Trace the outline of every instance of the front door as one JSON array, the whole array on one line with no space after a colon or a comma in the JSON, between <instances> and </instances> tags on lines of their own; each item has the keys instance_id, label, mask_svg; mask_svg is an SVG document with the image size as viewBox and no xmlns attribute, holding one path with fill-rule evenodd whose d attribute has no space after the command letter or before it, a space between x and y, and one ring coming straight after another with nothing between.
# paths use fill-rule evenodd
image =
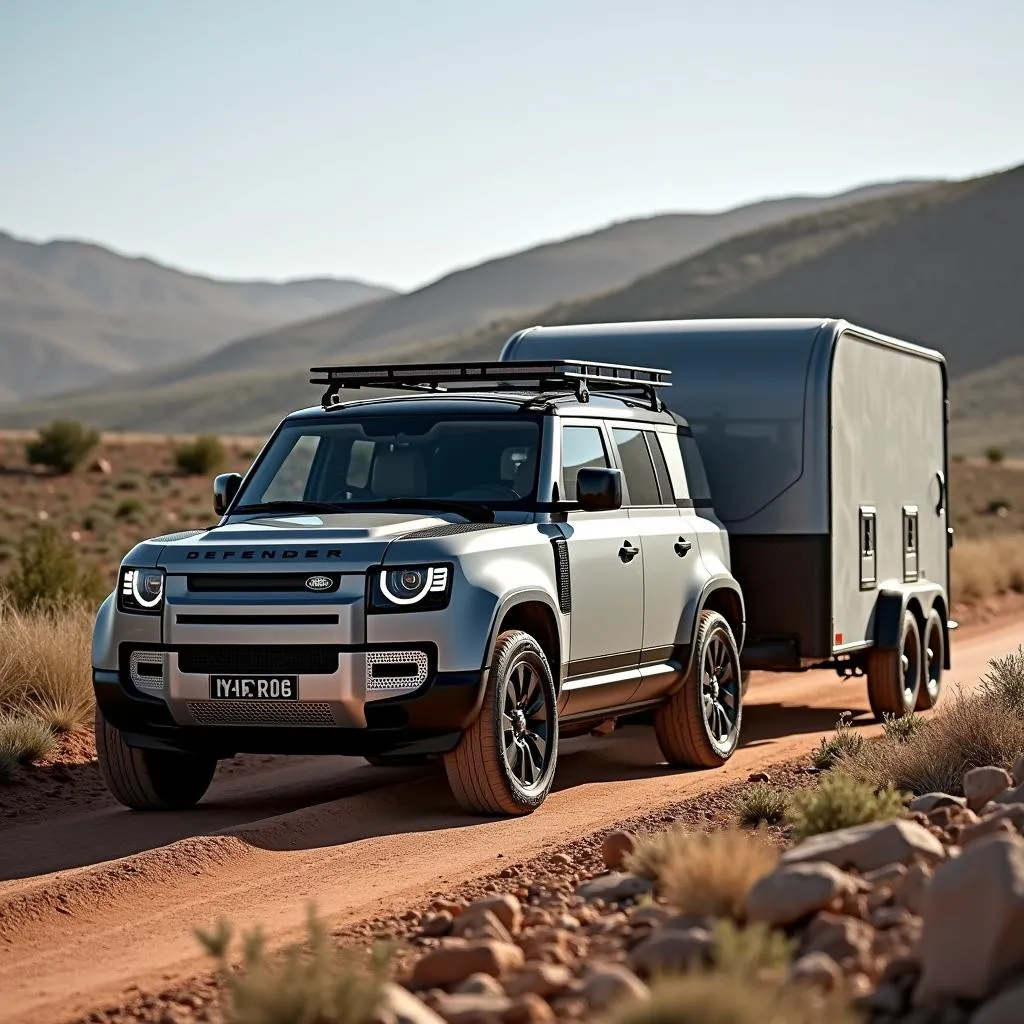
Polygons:
<instances>
[{"instance_id":1,"label":"front door","mask_svg":"<svg viewBox=\"0 0 1024 1024\"><path fill-rule=\"evenodd\" d=\"M565 526L570 564L572 600L568 677L563 690L562 714L566 716L625 704L636 689L640 651L643 641L644 589L644 561L639 532L624 510L604 512L570 512ZM612 467L607 437L599 422L567 421L562 427L562 476L559 493L570 500L575 497L576 475L583 466Z\"/></svg>"}]
</instances>

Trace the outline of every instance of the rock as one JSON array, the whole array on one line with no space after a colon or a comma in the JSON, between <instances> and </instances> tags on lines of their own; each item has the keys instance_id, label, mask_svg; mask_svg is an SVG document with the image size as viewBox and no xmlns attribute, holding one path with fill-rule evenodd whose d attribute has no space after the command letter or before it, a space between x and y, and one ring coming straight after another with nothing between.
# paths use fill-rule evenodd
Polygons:
<instances>
[{"instance_id":1,"label":"rock","mask_svg":"<svg viewBox=\"0 0 1024 1024\"><path fill-rule=\"evenodd\" d=\"M1024 784L1024 751L1015 760L1012 773L1015 782L1018 786Z\"/></svg>"},{"instance_id":2,"label":"rock","mask_svg":"<svg viewBox=\"0 0 1024 1024\"><path fill-rule=\"evenodd\" d=\"M750 783L764 783L766 784L771 782L771 776L766 772L761 771L759 772L755 772L749 775L747 781Z\"/></svg>"},{"instance_id":3,"label":"rock","mask_svg":"<svg viewBox=\"0 0 1024 1024\"><path fill-rule=\"evenodd\" d=\"M456 920L454 927L455 934L468 938L477 939L492 939L507 943L515 941L508 930L496 916L489 910L478 910L471 913L467 910L465 914Z\"/></svg>"},{"instance_id":4,"label":"rock","mask_svg":"<svg viewBox=\"0 0 1024 1024\"><path fill-rule=\"evenodd\" d=\"M89 471L101 474L107 476L111 475L113 471L111 463L106 458L98 458L93 460L89 467Z\"/></svg>"},{"instance_id":5,"label":"rock","mask_svg":"<svg viewBox=\"0 0 1024 1024\"><path fill-rule=\"evenodd\" d=\"M895 887L898 883L907 873L907 869L905 865L897 863L884 866L864 873L861 879L867 884L873 886L887 885Z\"/></svg>"},{"instance_id":6,"label":"rock","mask_svg":"<svg viewBox=\"0 0 1024 1024\"><path fill-rule=\"evenodd\" d=\"M653 892L653 885L648 879L629 873L613 872L582 883L576 890L577 895L587 901L603 900L607 903L613 903L635 898Z\"/></svg>"},{"instance_id":7,"label":"rock","mask_svg":"<svg viewBox=\"0 0 1024 1024\"><path fill-rule=\"evenodd\" d=\"M629 967L643 978L658 974L683 971L690 967L705 963L709 959L713 945L711 933L704 929L696 928L685 930L664 928L645 939L631 950L628 959Z\"/></svg>"},{"instance_id":8,"label":"rock","mask_svg":"<svg viewBox=\"0 0 1024 1024\"><path fill-rule=\"evenodd\" d=\"M464 910L457 923L455 930L458 934L465 928L466 923L483 918L489 913L493 914L511 935L517 935L522 927L523 915L522 904L513 894L501 894L474 901Z\"/></svg>"},{"instance_id":9,"label":"rock","mask_svg":"<svg viewBox=\"0 0 1024 1024\"><path fill-rule=\"evenodd\" d=\"M1024 985L1017 985L1004 991L981 1006L970 1018L970 1024L1020 1024L1024 1019Z\"/></svg>"},{"instance_id":10,"label":"rock","mask_svg":"<svg viewBox=\"0 0 1024 1024\"><path fill-rule=\"evenodd\" d=\"M441 993L434 1002L438 1014L449 1024L491 1024L495 1021L503 1020L505 1014L512 1008L512 1002L507 996L490 994L451 994Z\"/></svg>"},{"instance_id":11,"label":"rock","mask_svg":"<svg viewBox=\"0 0 1024 1024\"><path fill-rule=\"evenodd\" d=\"M387 983L384 990L383 1008L387 1017L399 1024L444 1024L444 1020L409 991L394 983Z\"/></svg>"},{"instance_id":12,"label":"rock","mask_svg":"<svg viewBox=\"0 0 1024 1024\"><path fill-rule=\"evenodd\" d=\"M928 1004L945 999L980 1000L991 991L995 984L1014 970L1024 969L1024 840L1015 835L995 835L969 845L959 857L938 867L924 894L920 950L922 974L915 996L917 1004Z\"/></svg>"},{"instance_id":13,"label":"rock","mask_svg":"<svg viewBox=\"0 0 1024 1024\"><path fill-rule=\"evenodd\" d=\"M454 919L452 914L448 911L441 912L427 915L422 921L420 930L423 936L436 938L446 935L451 932Z\"/></svg>"},{"instance_id":14,"label":"rock","mask_svg":"<svg viewBox=\"0 0 1024 1024\"><path fill-rule=\"evenodd\" d=\"M471 943L466 945L442 948L428 953L417 962L413 970L413 981L419 987L445 987L457 984L475 973L484 973L499 978L508 971L521 967L525 961L523 951L516 945L491 940Z\"/></svg>"},{"instance_id":15,"label":"rock","mask_svg":"<svg viewBox=\"0 0 1024 1024\"><path fill-rule=\"evenodd\" d=\"M555 1021L555 1014L547 1002L537 994L527 993L514 1000L512 1004L502 1017L502 1024L545 1024Z\"/></svg>"},{"instance_id":16,"label":"rock","mask_svg":"<svg viewBox=\"0 0 1024 1024\"><path fill-rule=\"evenodd\" d=\"M916 857L932 863L945 859L945 851L939 840L920 824L903 819L869 823L811 837L782 854L781 863L785 865L818 861L831 863L841 868L852 868L866 872L894 863L910 864Z\"/></svg>"},{"instance_id":17,"label":"rock","mask_svg":"<svg viewBox=\"0 0 1024 1024\"><path fill-rule=\"evenodd\" d=\"M896 905L916 915L920 915L922 911L924 893L932 875L931 868L917 862L908 869L900 882L894 887L893 898Z\"/></svg>"},{"instance_id":18,"label":"rock","mask_svg":"<svg viewBox=\"0 0 1024 1024\"><path fill-rule=\"evenodd\" d=\"M556 995L566 989L572 981L572 975L567 966L542 962L530 962L522 970L508 979L505 986L506 992L512 996L531 994L546 998Z\"/></svg>"},{"instance_id":19,"label":"rock","mask_svg":"<svg viewBox=\"0 0 1024 1024\"><path fill-rule=\"evenodd\" d=\"M1020 784L1014 788L1009 789L998 797L995 802L1001 805L1024 805L1024 784Z\"/></svg>"},{"instance_id":20,"label":"rock","mask_svg":"<svg viewBox=\"0 0 1024 1024\"><path fill-rule=\"evenodd\" d=\"M907 1002L905 992L895 985L887 984L881 984L862 1001L864 1006L888 1018L897 1017L905 1010Z\"/></svg>"},{"instance_id":21,"label":"rock","mask_svg":"<svg viewBox=\"0 0 1024 1024\"><path fill-rule=\"evenodd\" d=\"M966 798L955 796L941 792L931 792L915 798L908 805L908 810L926 814L940 807L962 808L966 807Z\"/></svg>"},{"instance_id":22,"label":"rock","mask_svg":"<svg viewBox=\"0 0 1024 1024\"><path fill-rule=\"evenodd\" d=\"M1024 832L1024 805L1018 804L997 805L994 810L988 813L977 824L963 828L960 835L960 846L965 846L987 836L1002 832Z\"/></svg>"},{"instance_id":23,"label":"rock","mask_svg":"<svg viewBox=\"0 0 1024 1024\"><path fill-rule=\"evenodd\" d=\"M748 894L746 905L747 918L752 921L760 921L773 926L791 924L828 906L835 898L857 891L856 881L831 863L799 863L782 867L763 877L754 885Z\"/></svg>"},{"instance_id":24,"label":"rock","mask_svg":"<svg viewBox=\"0 0 1024 1024\"><path fill-rule=\"evenodd\" d=\"M595 966L587 975L582 985L581 994L590 1008L594 1010L602 1011L617 1002L629 998L645 998L648 994L648 987L632 971L621 965L609 963Z\"/></svg>"},{"instance_id":25,"label":"rock","mask_svg":"<svg viewBox=\"0 0 1024 1024\"><path fill-rule=\"evenodd\" d=\"M968 808L977 811L1001 795L1013 785L1013 777L1003 769L993 766L973 768L964 774L963 786Z\"/></svg>"},{"instance_id":26,"label":"rock","mask_svg":"<svg viewBox=\"0 0 1024 1024\"><path fill-rule=\"evenodd\" d=\"M453 992L460 994L490 995L501 996L506 994L501 982L491 975L482 973L475 973L454 987Z\"/></svg>"},{"instance_id":27,"label":"rock","mask_svg":"<svg viewBox=\"0 0 1024 1024\"><path fill-rule=\"evenodd\" d=\"M668 908L658 904L648 904L632 909L629 915L629 921L631 925L648 925L654 927L664 926L673 917L672 913Z\"/></svg>"},{"instance_id":28,"label":"rock","mask_svg":"<svg viewBox=\"0 0 1024 1024\"><path fill-rule=\"evenodd\" d=\"M871 949L874 937L874 929L869 923L848 916L822 912L812 921L804 936L804 953L822 952L826 954L844 969L865 958Z\"/></svg>"},{"instance_id":29,"label":"rock","mask_svg":"<svg viewBox=\"0 0 1024 1024\"><path fill-rule=\"evenodd\" d=\"M818 951L806 954L795 961L791 969L791 977L794 982L801 982L821 988L826 991L832 991L839 988L843 981L844 977L843 971L833 958L826 953Z\"/></svg>"},{"instance_id":30,"label":"rock","mask_svg":"<svg viewBox=\"0 0 1024 1024\"><path fill-rule=\"evenodd\" d=\"M637 844L635 836L631 832L618 830L612 832L603 837L601 851L604 864L610 871L617 871L623 868L626 857L635 851Z\"/></svg>"}]
</instances>

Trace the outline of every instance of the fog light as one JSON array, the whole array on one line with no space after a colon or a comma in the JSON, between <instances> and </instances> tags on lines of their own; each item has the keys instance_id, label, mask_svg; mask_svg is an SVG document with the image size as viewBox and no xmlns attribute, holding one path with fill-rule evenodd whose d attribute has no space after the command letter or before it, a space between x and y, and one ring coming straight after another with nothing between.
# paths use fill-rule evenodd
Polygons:
<instances>
[{"instance_id":1,"label":"fog light","mask_svg":"<svg viewBox=\"0 0 1024 1024\"><path fill-rule=\"evenodd\" d=\"M415 650L401 650L397 651L368 651L365 656L366 674L366 687L368 699L373 699L398 693L416 690L427 680L429 672L429 664L427 656L424 652Z\"/></svg>"},{"instance_id":2,"label":"fog light","mask_svg":"<svg viewBox=\"0 0 1024 1024\"><path fill-rule=\"evenodd\" d=\"M141 691L158 695L162 695L164 691L166 673L165 668L165 653L157 651L133 651L130 656L129 667L129 673L133 685Z\"/></svg>"}]
</instances>

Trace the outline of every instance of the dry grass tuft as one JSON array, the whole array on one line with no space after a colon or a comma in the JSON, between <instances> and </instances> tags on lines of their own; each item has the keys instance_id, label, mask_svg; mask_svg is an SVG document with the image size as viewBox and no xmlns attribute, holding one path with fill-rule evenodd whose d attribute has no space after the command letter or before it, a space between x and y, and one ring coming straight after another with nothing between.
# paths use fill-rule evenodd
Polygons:
<instances>
[{"instance_id":1,"label":"dry grass tuft","mask_svg":"<svg viewBox=\"0 0 1024 1024\"><path fill-rule=\"evenodd\" d=\"M791 963L798 943L781 932L761 922L739 926L730 920L720 920L714 924L713 933L714 944L712 957L716 970L724 973L746 977L759 977L766 974L783 980Z\"/></svg>"},{"instance_id":2,"label":"dry grass tuft","mask_svg":"<svg viewBox=\"0 0 1024 1024\"><path fill-rule=\"evenodd\" d=\"M736 828L708 833L690 832L677 828L642 839L638 848L628 859L627 868L655 880L659 892L683 914L743 919L747 894L757 881L772 871L778 860L778 852L762 838Z\"/></svg>"},{"instance_id":3,"label":"dry grass tuft","mask_svg":"<svg viewBox=\"0 0 1024 1024\"><path fill-rule=\"evenodd\" d=\"M762 824L777 824L783 821L786 817L789 806L789 797L787 791L778 786L762 782L751 785L743 791L737 802L737 818L742 826L756 826Z\"/></svg>"},{"instance_id":4,"label":"dry grass tuft","mask_svg":"<svg viewBox=\"0 0 1024 1024\"><path fill-rule=\"evenodd\" d=\"M794 837L799 840L815 835L870 822L887 820L901 816L905 811L904 799L892 786L884 785L880 788L837 770L824 775L817 787L793 794L790 816Z\"/></svg>"},{"instance_id":5,"label":"dry grass tuft","mask_svg":"<svg viewBox=\"0 0 1024 1024\"><path fill-rule=\"evenodd\" d=\"M835 732L829 737L824 737L811 754L812 765L817 769L823 771L830 769L842 758L855 755L863 748L865 741L863 735L853 729L848 711L844 712L838 720Z\"/></svg>"},{"instance_id":6,"label":"dry grass tuft","mask_svg":"<svg viewBox=\"0 0 1024 1024\"><path fill-rule=\"evenodd\" d=\"M959 539L951 552L951 593L956 601L967 603L1011 592L1024 592L1024 533L1014 533Z\"/></svg>"},{"instance_id":7,"label":"dry grass tuft","mask_svg":"<svg viewBox=\"0 0 1024 1024\"><path fill-rule=\"evenodd\" d=\"M224 989L224 1019L227 1024L364 1024L377 1019L382 1007L390 950L384 947L376 948L368 959L351 951L338 951L327 930L311 907L307 925L307 943L288 946L279 956L268 955L262 935L257 929L242 937L242 970L234 971L231 964L233 935L230 925L223 920L212 932L196 931L204 950L217 962Z\"/></svg>"},{"instance_id":8,"label":"dry grass tuft","mask_svg":"<svg viewBox=\"0 0 1024 1024\"><path fill-rule=\"evenodd\" d=\"M3 712L0 716L0 778L9 779L18 765L27 764L45 757L55 749L57 740L53 732L43 720L32 715Z\"/></svg>"},{"instance_id":9,"label":"dry grass tuft","mask_svg":"<svg viewBox=\"0 0 1024 1024\"><path fill-rule=\"evenodd\" d=\"M927 720L915 712L902 716L898 716L887 712L883 714L883 731L886 739L895 744L907 743L916 735L927 726Z\"/></svg>"}]
</instances>

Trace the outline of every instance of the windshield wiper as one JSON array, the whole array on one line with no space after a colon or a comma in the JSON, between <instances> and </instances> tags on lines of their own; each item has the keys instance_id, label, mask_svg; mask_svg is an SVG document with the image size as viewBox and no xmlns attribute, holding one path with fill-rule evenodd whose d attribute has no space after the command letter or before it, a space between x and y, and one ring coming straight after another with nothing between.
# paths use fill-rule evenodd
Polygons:
<instances>
[{"instance_id":1,"label":"windshield wiper","mask_svg":"<svg viewBox=\"0 0 1024 1024\"><path fill-rule=\"evenodd\" d=\"M485 505L466 501L429 498L409 498L393 497L374 501L346 502L334 510L355 510L395 509L415 511L420 510L449 512L457 514L470 521L477 522L493 522L495 518L494 511Z\"/></svg>"},{"instance_id":2,"label":"windshield wiper","mask_svg":"<svg viewBox=\"0 0 1024 1024\"><path fill-rule=\"evenodd\" d=\"M241 505L231 510L231 514L242 513L275 512L311 512L336 513L343 510L339 504L329 502L292 499L294 500L280 500Z\"/></svg>"}]
</instances>

